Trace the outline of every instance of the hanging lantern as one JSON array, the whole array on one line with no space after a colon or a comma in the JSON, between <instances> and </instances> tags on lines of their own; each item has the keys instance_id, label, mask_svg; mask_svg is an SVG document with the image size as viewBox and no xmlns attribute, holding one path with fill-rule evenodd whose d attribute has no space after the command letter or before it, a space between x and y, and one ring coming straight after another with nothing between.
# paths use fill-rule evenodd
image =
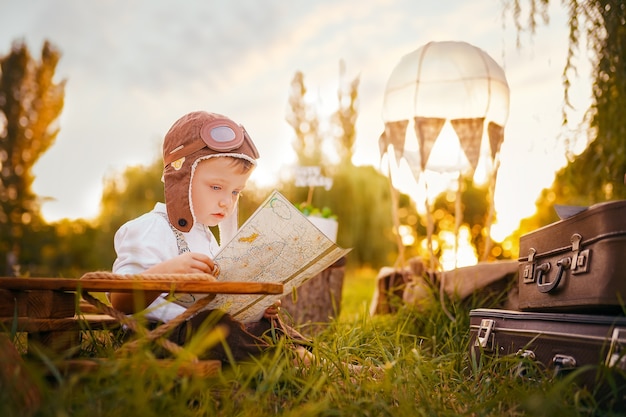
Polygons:
<instances>
[{"instance_id":1,"label":"hanging lantern","mask_svg":"<svg viewBox=\"0 0 626 417\"><path fill-rule=\"evenodd\" d=\"M415 179L419 181L419 175L427 169L442 172L447 171L443 165L428 164L431 154L445 125L449 123L458 138L458 142L473 174L477 168L485 129L489 142L491 161L494 168L491 177L491 205L486 227L489 236L493 207L493 192L498 164L497 158L504 136L504 127L509 113L509 88L503 69L483 50L465 42L456 41L431 42L404 56L393 70L386 85L383 107L383 119L386 127L379 140L381 159L392 145L397 164L403 158L408 164ZM455 233L457 239L462 215L460 206L461 174L459 159L454 157L454 150L446 148L446 159L452 170L458 172L458 180ZM405 143L408 129L412 123L417 142L417 152L408 149ZM426 198L428 221L428 245L433 263L432 241L431 237L432 219ZM490 241L488 235L485 254L489 251ZM455 241L455 252L458 246Z\"/></svg>"},{"instance_id":2,"label":"hanging lantern","mask_svg":"<svg viewBox=\"0 0 626 417\"><path fill-rule=\"evenodd\" d=\"M509 99L509 89L503 69L484 51L465 42L455 41L431 42L404 56L392 71L386 86L383 107L383 119L386 127L380 139L381 157L385 153L389 145L393 145L396 159L405 158L409 164L419 161L419 169L423 171L427 167L429 156L446 122L449 121L459 139L459 143L473 171L478 164L483 133L486 123L492 160L496 157L503 139L504 126L508 117ZM410 121L413 125L419 148L418 159L414 155L407 157L405 150L405 135Z\"/></svg>"}]
</instances>

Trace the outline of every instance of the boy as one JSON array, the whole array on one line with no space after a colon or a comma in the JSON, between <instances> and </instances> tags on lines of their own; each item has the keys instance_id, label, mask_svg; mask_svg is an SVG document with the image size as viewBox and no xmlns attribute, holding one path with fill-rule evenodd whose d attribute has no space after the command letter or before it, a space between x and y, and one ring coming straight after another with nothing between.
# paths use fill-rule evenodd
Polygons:
<instances>
[{"instance_id":1,"label":"boy","mask_svg":"<svg viewBox=\"0 0 626 417\"><path fill-rule=\"evenodd\" d=\"M163 146L165 203L157 203L152 211L126 223L116 233L114 243L117 256L112 271L117 274L136 274L140 273L163 274L208 273L217 276L220 268L211 260L220 247L209 227L219 226L221 243L227 243L237 230L237 212L238 200L259 158L258 151L244 128L230 119L218 114L199 111L187 114L174 123L165 136ZM226 342L235 360L240 360L261 352L270 345L260 337L268 330L282 325L278 320L278 304L267 309L259 322L244 326L227 315L221 315L219 323L228 327ZM164 323L180 315L186 308L166 299L167 294L144 292L140 297L127 293L110 293L112 306L128 315L145 309L147 320ZM211 314L221 312L201 311L173 330L169 339L182 346ZM223 346L216 346L205 357L227 361L227 356ZM283 326L281 330L289 332L291 336L302 337L296 332ZM143 299L143 303L136 305L137 299ZM302 348L298 348L300 355L305 354Z\"/></svg>"}]
</instances>

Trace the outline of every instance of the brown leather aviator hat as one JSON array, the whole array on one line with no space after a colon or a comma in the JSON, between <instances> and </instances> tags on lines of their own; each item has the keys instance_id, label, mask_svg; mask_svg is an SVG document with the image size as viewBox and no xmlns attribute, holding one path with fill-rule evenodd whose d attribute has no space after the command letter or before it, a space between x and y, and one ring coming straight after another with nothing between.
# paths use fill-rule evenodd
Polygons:
<instances>
[{"instance_id":1,"label":"brown leather aviator hat","mask_svg":"<svg viewBox=\"0 0 626 417\"><path fill-rule=\"evenodd\" d=\"M188 232L196 221L191 206L191 181L196 165L202 160L210 158L227 156L245 159L255 165L259 155L255 146L243 126L222 115L201 111L197 111L185 115L174 123L165 136L163 146L165 200L169 220L172 225L182 232Z\"/></svg>"}]
</instances>

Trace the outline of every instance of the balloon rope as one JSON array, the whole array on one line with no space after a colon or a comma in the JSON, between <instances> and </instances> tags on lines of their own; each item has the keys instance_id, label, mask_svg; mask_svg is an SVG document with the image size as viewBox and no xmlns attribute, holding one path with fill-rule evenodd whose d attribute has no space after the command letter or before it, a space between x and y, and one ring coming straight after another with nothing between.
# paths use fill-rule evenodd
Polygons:
<instances>
[{"instance_id":1,"label":"balloon rope","mask_svg":"<svg viewBox=\"0 0 626 417\"><path fill-rule=\"evenodd\" d=\"M455 268L458 267L459 241L460 226L461 226L463 218L462 205L462 189L463 185L462 176L461 172L459 172L457 185L457 189L455 203L455 231L454 235L455 237L454 250L455 264Z\"/></svg>"},{"instance_id":2,"label":"balloon rope","mask_svg":"<svg viewBox=\"0 0 626 417\"><path fill-rule=\"evenodd\" d=\"M485 248L482 256L482 260L484 261L488 260L489 252L490 254L492 244L491 233L491 229L494 215L495 211L495 191L497 176L498 171L500 163L499 159L496 159L492 174L491 175L489 187L489 212L487 218L485 227L486 231L486 239Z\"/></svg>"},{"instance_id":3,"label":"balloon rope","mask_svg":"<svg viewBox=\"0 0 626 417\"><path fill-rule=\"evenodd\" d=\"M389 188L390 188L392 216L393 222L396 238L396 242L398 249L398 257L395 263L394 268L404 272L405 266L405 252L404 247L400 233L400 225L398 213L399 206L398 197L398 190L394 187L392 179L391 170L391 165L390 158L388 158L388 167L389 173L388 178Z\"/></svg>"},{"instance_id":4,"label":"balloon rope","mask_svg":"<svg viewBox=\"0 0 626 417\"><path fill-rule=\"evenodd\" d=\"M439 299L442 309L446 315L451 321L455 322L455 317L450 313L445 304L444 292L445 286L445 279L446 277L445 272L438 261L435 257L432 242L432 235L434 231L434 222L432 218L432 215L428 198L428 184L426 180L425 183L426 194L425 203L428 221L427 228L427 234L428 248L430 256L430 272L436 276L436 269L441 269L439 292Z\"/></svg>"}]
</instances>

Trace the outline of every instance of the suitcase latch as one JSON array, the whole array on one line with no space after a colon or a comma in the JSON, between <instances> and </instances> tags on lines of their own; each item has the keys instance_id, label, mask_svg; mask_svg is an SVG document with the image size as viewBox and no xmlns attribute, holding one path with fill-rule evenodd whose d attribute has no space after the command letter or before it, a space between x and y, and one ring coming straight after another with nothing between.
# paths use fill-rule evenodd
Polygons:
<instances>
[{"instance_id":1,"label":"suitcase latch","mask_svg":"<svg viewBox=\"0 0 626 417\"><path fill-rule=\"evenodd\" d=\"M556 377L568 372L576 368L577 363L575 358L571 356L562 354L557 354L553 357L552 362L554 366L554 376Z\"/></svg>"},{"instance_id":2,"label":"suitcase latch","mask_svg":"<svg viewBox=\"0 0 626 417\"><path fill-rule=\"evenodd\" d=\"M626 370L626 328L615 328L613 331L610 345L605 362L606 366L611 368L613 367L617 367L621 369Z\"/></svg>"},{"instance_id":3,"label":"suitcase latch","mask_svg":"<svg viewBox=\"0 0 626 417\"><path fill-rule=\"evenodd\" d=\"M517 366L515 375L519 377L524 377L528 375L527 363L525 363L525 360L533 361L537 360L534 351L530 350L519 349L516 354L516 356L522 359Z\"/></svg>"},{"instance_id":4,"label":"suitcase latch","mask_svg":"<svg viewBox=\"0 0 626 417\"><path fill-rule=\"evenodd\" d=\"M481 322L480 327L478 328L475 346L478 346L486 350L493 350L493 338L490 339L491 334L495 326L495 321L491 319L482 319ZM489 347L487 346L491 340L491 343Z\"/></svg>"},{"instance_id":5,"label":"suitcase latch","mask_svg":"<svg viewBox=\"0 0 626 417\"><path fill-rule=\"evenodd\" d=\"M553 364L556 368L563 369L568 369L575 368L576 366L576 361L574 357L567 355L560 354L556 354L553 358L552 360Z\"/></svg>"},{"instance_id":6,"label":"suitcase latch","mask_svg":"<svg viewBox=\"0 0 626 417\"><path fill-rule=\"evenodd\" d=\"M580 274L588 272L590 251L591 250L587 249L574 254L573 261L571 267L572 274Z\"/></svg>"},{"instance_id":7,"label":"suitcase latch","mask_svg":"<svg viewBox=\"0 0 626 417\"><path fill-rule=\"evenodd\" d=\"M531 283L535 282L534 267L534 260L536 253L536 249L530 248L526 263L522 272L523 283Z\"/></svg>"},{"instance_id":8,"label":"suitcase latch","mask_svg":"<svg viewBox=\"0 0 626 417\"><path fill-rule=\"evenodd\" d=\"M572 256L571 270L572 274L580 274L588 272L590 251L589 249L584 250L580 250L581 247L582 237L580 234L576 233L571 237L572 246L573 258Z\"/></svg>"}]
</instances>

